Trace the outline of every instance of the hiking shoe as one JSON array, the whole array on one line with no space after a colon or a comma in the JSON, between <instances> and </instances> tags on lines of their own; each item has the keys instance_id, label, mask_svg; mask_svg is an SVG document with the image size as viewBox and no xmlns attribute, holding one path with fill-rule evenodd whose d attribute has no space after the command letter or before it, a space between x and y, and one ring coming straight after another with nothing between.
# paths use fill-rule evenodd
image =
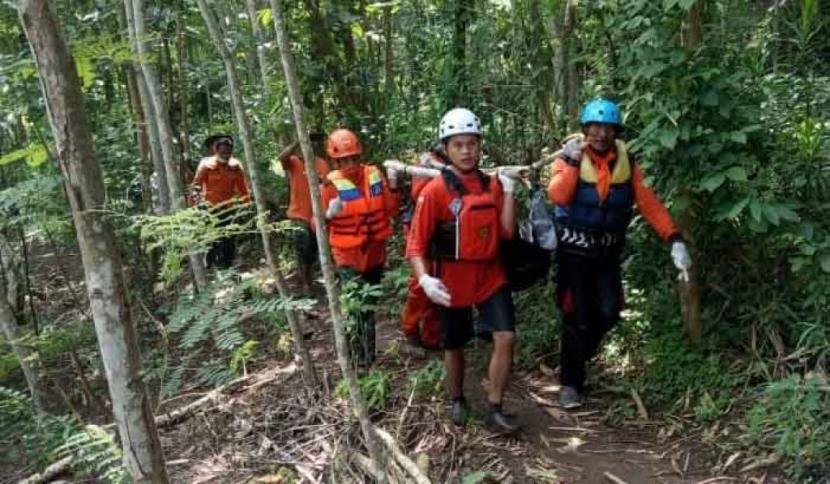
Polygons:
<instances>
[{"instance_id":1,"label":"hiking shoe","mask_svg":"<svg viewBox=\"0 0 830 484\"><path fill-rule=\"evenodd\" d=\"M490 414L489 421L491 428L496 432L510 434L515 433L520 427L514 420L512 417L505 415L501 410L492 410Z\"/></svg>"},{"instance_id":2,"label":"hiking shoe","mask_svg":"<svg viewBox=\"0 0 830 484\"><path fill-rule=\"evenodd\" d=\"M466 424L469 419L469 407L464 399L457 399L453 401L452 406L450 412L450 417L452 421L455 425L462 426Z\"/></svg>"},{"instance_id":3,"label":"hiking shoe","mask_svg":"<svg viewBox=\"0 0 830 484\"><path fill-rule=\"evenodd\" d=\"M577 389L573 387L569 386L562 386L560 393L560 405L565 409L574 409L582 406L583 402L582 397Z\"/></svg>"}]
</instances>

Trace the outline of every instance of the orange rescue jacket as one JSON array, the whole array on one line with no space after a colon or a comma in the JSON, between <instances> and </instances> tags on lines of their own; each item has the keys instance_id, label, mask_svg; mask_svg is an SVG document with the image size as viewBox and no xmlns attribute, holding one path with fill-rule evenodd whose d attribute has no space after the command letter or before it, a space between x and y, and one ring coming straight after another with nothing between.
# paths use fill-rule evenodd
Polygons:
<instances>
[{"instance_id":1,"label":"orange rescue jacket","mask_svg":"<svg viewBox=\"0 0 830 484\"><path fill-rule=\"evenodd\" d=\"M338 192L338 196L344 205L344 209L329 221L329 237L330 243L334 248L348 249L362 246L370 242L382 242L392 236L393 230L386 210L382 177L379 170L375 167L366 165L364 169L362 181L365 185L362 192L352 181L344 177L338 169L327 176Z\"/></svg>"}]
</instances>

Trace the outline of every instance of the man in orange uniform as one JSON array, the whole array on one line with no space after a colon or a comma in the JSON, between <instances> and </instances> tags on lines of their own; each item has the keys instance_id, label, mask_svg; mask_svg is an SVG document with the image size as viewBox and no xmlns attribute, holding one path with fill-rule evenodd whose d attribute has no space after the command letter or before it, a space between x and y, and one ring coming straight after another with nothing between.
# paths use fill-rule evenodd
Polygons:
<instances>
[{"instance_id":1,"label":"man in orange uniform","mask_svg":"<svg viewBox=\"0 0 830 484\"><path fill-rule=\"evenodd\" d=\"M442 171L442 175L429 182L418 197L407 248L407 254L420 285L429 299L439 306L444 352L444 359L452 405L450 417L459 426L467 421L468 408L463 393L465 360L463 347L477 334L490 334L494 345L489 367L490 385L487 396L490 406L489 423L499 432L514 432L519 428L502 410L502 402L511 370L514 339L514 310L511 293L499 255L499 240L513 238L516 222L514 191L516 182L509 178L488 176L478 169L481 153L481 126L478 118L469 109L457 108L445 113L439 125L439 137L451 166ZM437 271L431 275L426 261L428 257L436 261ZM482 322L481 327L473 323L473 305L478 311Z\"/></svg>"},{"instance_id":2,"label":"man in orange uniform","mask_svg":"<svg viewBox=\"0 0 830 484\"><path fill-rule=\"evenodd\" d=\"M559 240L556 259L558 266L558 304L563 313L560 404L565 408L581 407L587 362L597 353L604 335L619 322L622 303L621 257L627 227L631 220L635 203L645 219L663 240L672 244L671 255L675 265L686 277L691 260L682 238L669 213L652 190L643 181L643 173L634 156L627 152L625 144L616 138L621 126L620 110L615 103L604 99L597 99L585 105L581 117L583 138L570 140L563 148L563 156L554 162L548 193L550 200L556 205L555 216Z\"/></svg>"},{"instance_id":3,"label":"man in orange uniform","mask_svg":"<svg viewBox=\"0 0 830 484\"><path fill-rule=\"evenodd\" d=\"M214 155L201 159L192 184L201 194L201 200L207 203L210 209L216 211L220 218L219 227L230 224L236 214L230 208L240 203L247 206L249 199L249 192L240 160L232 157L233 149L233 139L227 135L219 135L214 138L212 147ZM207 257L208 264L223 268L231 267L236 251L236 244L234 236L225 236L215 242L209 251Z\"/></svg>"},{"instance_id":4,"label":"man in orange uniform","mask_svg":"<svg viewBox=\"0 0 830 484\"><path fill-rule=\"evenodd\" d=\"M312 217L311 199L304 160L291 151L285 156L281 157L280 161L289 181L290 200L287 215L292 220L294 227L294 241L299 273L300 282L306 295L310 294L312 278L312 268L317 258L317 246L311 223ZM325 180L329 170L328 164L318 156L315 160L315 168L321 182ZM311 133L310 137L315 153L319 153L324 137L322 133Z\"/></svg>"},{"instance_id":5,"label":"man in orange uniform","mask_svg":"<svg viewBox=\"0 0 830 484\"><path fill-rule=\"evenodd\" d=\"M359 285L380 284L386 259L386 241L393 233L391 219L397 215L399 201L396 189L397 175L392 173L393 177L388 183L378 168L362 162L363 149L356 135L347 129L338 129L331 133L327 141L327 155L339 168L328 175L329 184L324 185L323 202L326 211L329 239L335 263L342 281L355 280ZM358 310L350 314L353 325L350 330L349 339L352 356L357 363L368 367L375 359L375 326L373 310ZM368 307L374 306L377 298L371 297L363 303Z\"/></svg>"},{"instance_id":6,"label":"man in orange uniform","mask_svg":"<svg viewBox=\"0 0 830 484\"><path fill-rule=\"evenodd\" d=\"M434 350L440 349L441 340L441 327L440 320L436 306L429 299L421 288L413 272L408 283L409 291L402 314L402 329L409 343L414 346ZM412 161L414 165L429 168L437 163L448 164L437 151L423 152ZM420 176L413 176L411 180L411 197L413 201L417 200L422 190L430 182L431 178ZM411 215L404 221L404 231L406 239L409 239Z\"/></svg>"}]
</instances>

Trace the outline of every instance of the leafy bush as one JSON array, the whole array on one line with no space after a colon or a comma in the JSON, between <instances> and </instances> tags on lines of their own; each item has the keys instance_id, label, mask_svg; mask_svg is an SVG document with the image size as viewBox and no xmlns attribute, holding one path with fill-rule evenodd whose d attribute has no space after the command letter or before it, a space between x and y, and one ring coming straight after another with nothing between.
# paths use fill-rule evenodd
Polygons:
<instances>
[{"instance_id":1,"label":"leafy bush","mask_svg":"<svg viewBox=\"0 0 830 484\"><path fill-rule=\"evenodd\" d=\"M761 390L758 400L747 415L749 434L753 444L770 448L780 455L786 457L789 463L788 469L792 477L800 479L800 482L822 482L809 480L810 477L826 476L830 469L827 464L830 460L830 389L826 374L811 373L804 376L792 375L782 380L767 384Z\"/></svg>"},{"instance_id":2,"label":"leafy bush","mask_svg":"<svg viewBox=\"0 0 830 484\"><path fill-rule=\"evenodd\" d=\"M365 399L370 410L380 410L384 408L388 405L391 394L391 382L388 373L381 370L374 370L365 376L359 378L358 382L360 390ZM342 379L338 383L335 389L335 395L339 398L346 400L348 397L348 387L346 379Z\"/></svg>"},{"instance_id":3,"label":"leafy bush","mask_svg":"<svg viewBox=\"0 0 830 484\"><path fill-rule=\"evenodd\" d=\"M441 360L433 359L424 366L409 373L409 379L411 390L420 397L428 397L437 396L442 393L444 381L446 377L446 370Z\"/></svg>"}]
</instances>

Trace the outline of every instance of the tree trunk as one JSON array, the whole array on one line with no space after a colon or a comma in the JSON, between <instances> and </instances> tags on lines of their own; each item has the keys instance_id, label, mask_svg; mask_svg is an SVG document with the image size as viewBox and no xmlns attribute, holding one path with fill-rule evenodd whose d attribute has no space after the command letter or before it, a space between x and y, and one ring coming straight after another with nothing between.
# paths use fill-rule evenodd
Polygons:
<instances>
[{"instance_id":1,"label":"tree trunk","mask_svg":"<svg viewBox=\"0 0 830 484\"><path fill-rule=\"evenodd\" d=\"M284 301L288 301L290 296L288 288L276 263L272 248L270 234L267 228L267 204L260 182L260 176L256 161L250 123L245 111L234 60L224 41L224 36L217 21L206 0L198 0L198 4L209 33L224 63L230 92L232 105L245 155L247 172L250 178L258 217L258 226L260 230L268 270L275 280L279 294ZM296 356L301 362L307 386L315 390L319 385L314 366L304 340L297 312L291 309L286 309L286 316L295 342Z\"/></svg>"},{"instance_id":2,"label":"tree trunk","mask_svg":"<svg viewBox=\"0 0 830 484\"><path fill-rule=\"evenodd\" d=\"M257 19L257 9L256 0L246 0L246 7L255 43L255 47L259 70L260 80L263 88L268 92L269 83L267 59L264 48L264 38L261 27Z\"/></svg>"},{"instance_id":3,"label":"tree trunk","mask_svg":"<svg viewBox=\"0 0 830 484\"><path fill-rule=\"evenodd\" d=\"M699 264L701 258L697 258L698 264L693 265L689 271L689 282L679 282L678 290L680 298L684 334L692 344L699 344L702 340L703 331L701 316L701 291ZM688 11L682 25L681 40L683 47L690 52L697 49L702 41L703 17L706 6L706 0L697 0ZM684 208L679 217L679 223L689 244L690 251L694 246L693 238L695 223L693 209L696 204L695 200L696 195L686 188L680 190L679 196L685 198Z\"/></svg>"},{"instance_id":4,"label":"tree trunk","mask_svg":"<svg viewBox=\"0 0 830 484\"><path fill-rule=\"evenodd\" d=\"M181 12L178 12L176 18L176 49L177 53L176 84L180 87L179 92L179 108L180 114L179 137L184 168L184 172L188 174L184 179L186 185L190 183L195 175L189 165L190 158L194 156L191 151L191 146L189 129L189 91L187 88L187 81L185 78L185 67L188 62L188 51L186 47L185 24L186 20Z\"/></svg>"},{"instance_id":5,"label":"tree trunk","mask_svg":"<svg viewBox=\"0 0 830 484\"><path fill-rule=\"evenodd\" d=\"M563 26L561 39L562 43L563 65L566 72L564 90L565 97L563 105L567 111L570 122L570 126L575 129L578 125L579 111L579 105L578 101L579 91L579 76L577 66L574 60L574 44L573 40L577 25L576 11L577 9L577 0L566 0Z\"/></svg>"},{"instance_id":6,"label":"tree trunk","mask_svg":"<svg viewBox=\"0 0 830 484\"><path fill-rule=\"evenodd\" d=\"M173 133L164 94L161 87L158 75L154 67L147 58L147 47L143 39L147 36L144 21L144 0L124 0L126 9L128 26L130 27L135 49L138 53L139 61L154 112L164 164L171 202L171 209L178 210L185 208L185 200L178 171L176 167L173 140ZM204 261L200 255L191 253L189 257L197 289L201 290L207 286L207 274Z\"/></svg>"},{"instance_id":7,"label":"tree trunk","mask_svg":"<svg viewBox=\"0 0 830 484\"><path fill-rule=\"evenodd\" d=\"M384 99L389 103L393 97L395 89L394 68L394 33L393 28L394 24L393 15L393 5L384 7L384 15L383 19L385 36L384 34Z\"/></svg>"},{"instance_id":8,"label":"tree trunk","mask_svg":"<svg viewBox=\"0 0 830 484\"><path fill-rule=\"evenodd\" d=\"M143 380L139 347L128 304L126 287L111 224L104 216L105 192L102 172L94 153L92 135L87 122L79 80L73 59L66 44L60 35L58 26L47 0L21 0L19 4L20 19L28 38L39 74L73 218L84 268L87 290L113 406L113 411L123 448L125 466L136 483L168 483L163 454Z\"/></svg>"},{"instance_id":9,"label":"tree trunk","mask_svg":"<svg viewBox=\"0 0 830 484\"><path fill-rule=\"evenodd\" d=\"M339 299L339 293L329 246L322 202L319 188L320 182L314 163L315 156L305 124L304 108L287 35L284 26L282 0L270 0L273 16L273 20L289 95L291 101L296 129L306 166L306 171L310 190L320 261L330 309L336 344L337 360L348 386L352 407L360 423L369 453L375 467L376 478L378 482L385 482L384 457L368 415L367 406L350 363Z\"/></svg>"},{"instance_id":10,"label":"tree trunk","mask_svg":"<svg viewBox=\"0 0 830 484\"><path fill-rule=\"evenodd\" d=\"M151 179L153 170L152 160L146 123L138 92L137 80L134 71L128 67L125 71L126 82L129 102L133 115L134 124L136 131L136 140L138 144L141 160L142 188L143 208L145 213L153 213L153 205L152 194L153 192Z\"/></svg>"},{"instance_id":11,"label":"tree trunk","mask_svg":"<svg viewBox=\"0 0 830 484\"><path fill-rule=\"evenodd\" d=\"M0 330L17 358L29 388L33 401L38 412L44 412L49 399L40 376L38 357L31 358L32 350L20 340L25 336L18 323L12 305L14 301L9 301L9 295L5 285L20 284L15 282L16 276L12 274L11 265L4 259L2 265L4 269L5 281L0 281Z\"/></svg>"},{"instance_id":12,"label":"tree trunk","mask_svg":"<svg viewBox=\"0 0 830 484\"><path fill-rule=\"evenodd\" d=\"M475 7L471 0L457 0L455 3L455 11L453 37L451 51L452 55L451 62L451 79L450 92L448 96L448 100L453 106L466 104L469 90L468 79L468 70L466 60L466 45L467 41L466 36L469 19Z\"/></svg>"}]
</instances>

